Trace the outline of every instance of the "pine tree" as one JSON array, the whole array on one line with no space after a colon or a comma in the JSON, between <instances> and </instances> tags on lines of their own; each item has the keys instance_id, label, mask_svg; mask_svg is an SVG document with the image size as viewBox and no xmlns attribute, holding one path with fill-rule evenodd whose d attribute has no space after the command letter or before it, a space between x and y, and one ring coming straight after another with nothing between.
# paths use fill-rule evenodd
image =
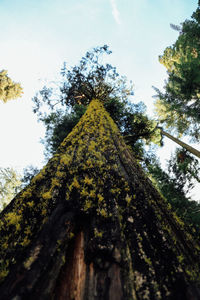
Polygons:
<instances>
[{"instance_id":1,"label":"pine tree","mask_svg":"<svg viewBox=\"0 0 200 300\"><path fill-rule=\"evenodd\" d=\"M33 178L31 182L6 208L1 214L1 245L0 249L2 282L0 286L0 299L57 299L107 299L111 300L130 299L199 299L200 295L199 280L199 249L185 229L183 224L170 209L168 205L153 186L133 157L131 150L127 147L116 126L99 101L94 99L90 104L86 112L79 122L59 147L56 153L40 173Z\"/></svg>"},{"instance_id":2,"label":"pine tree","mask_svg":"<svg viewBox=\"0 0 200 300\"><path fill-rule=\"evenodd\" d=\"M200 123L200 78L200 46L199 42L200 36L200 1L196 10L193 14L191 19L183 22L180 28L177 27L179 34L178 38L172 46L166 48L162 56L159 57L159 61L166 67L168 74L168 78L166 82L164 93L155 88L156 90L158 99L156 103L156 108L160 121L164 123L168 127L172 129L175 127L178 132L182 134L186 134L192 136L193 140L199 141Z\"/></svg>"}]
</instances>

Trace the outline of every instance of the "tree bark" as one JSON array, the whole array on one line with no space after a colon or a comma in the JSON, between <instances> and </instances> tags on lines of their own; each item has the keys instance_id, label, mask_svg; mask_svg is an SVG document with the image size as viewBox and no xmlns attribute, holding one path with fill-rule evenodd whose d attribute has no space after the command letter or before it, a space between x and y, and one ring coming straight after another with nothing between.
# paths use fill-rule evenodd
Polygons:
<instances>
[{"instance_id":1,"label":"tree bark","mask_svg":"<svg viewBox=\"0 0 200 300\"><path fill-rule=\"evenodd\" d=\"M184 225L171 210L169 206L153 186L133 157L131 152L124 142L116 126L99 101L93 100L85 114L73 130L63 142L54 156L40 173L32 180L31 184L12 201L1 214L0 244L1 270L0 300L46 299L93 300L122 300L193 299L200 299L199 276L199 248L185 229Z\"/></svg>"},{"instance_id":2,"label":"tree bark","mask_svg":"<svg viewBox=\"0 0 200 300\"><path fill-rule=\"evenodd\" d=\"M187 144L174 137L165 131L163 130L161 130L161 133L166 136L173 141L184 148L185 149L197 157L200 158L200 152L198 150Z\"/></svg>"}]
</instances>

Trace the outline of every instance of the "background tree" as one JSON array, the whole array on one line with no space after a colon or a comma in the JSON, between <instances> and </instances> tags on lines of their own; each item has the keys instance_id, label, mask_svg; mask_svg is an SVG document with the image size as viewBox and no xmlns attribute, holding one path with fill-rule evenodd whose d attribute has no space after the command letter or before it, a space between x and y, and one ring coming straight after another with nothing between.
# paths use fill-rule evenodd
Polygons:
<instances>
[{"instance_id":1,"label":"background tree","mask_svg":"<svg viewBox=\"0 0 200 300\"><path fill-rule=\"evenodd\" d=\"M32 165L30 165L26 167L23 170L23 176L22 174L20 181L21 179L21 189L25 187L29 184L33 177L37 175L39 173L39 169L36 167Z\"/></svg>"},{"instance_id":2,"label":"background tree","mask_svg":"<svg viewBox=\"0 0 200 300\"><path fill-rule=\"evenodd\" d=\"M17 171L12 168L8 167L9 168L0 168L0 211L4 209L19 192L23 189L29 184L33 177L39 173L39 169L38 168L31 165L30 165L23 169L23 174L19 174Z\"/></svg>"},{"instance_id":3,"label":"background tree","mask_svg":"<svg viewBox=\"0 0 200 300\"><path fill-rule=\"evenodd\" d=\"M163 92L156 89L157 93L156 110L161 124L172 132L174 131L180 137L182 134L190 136L192 141L199 141L200 135L200 98L200 34L200 1L197 8L193 14L191 19L184 22L179 26L172 25L173 29L178 30L179 34L178 38L172 46L166 48L163 55L159 57L159 61L167 68L168 76ZM176 189L180 195L179 200L174 202L180 204L177 213L184 218L189 218L191 223L199 218L198 211L198 204L194 202L190 202L183 200L186 198L190 200L187 195L187 190L191 190L199 180L199 162L184 149L178 149L174 157L170 159L168 167L168 173L160 170L163 176L160 176L159 183L162 187L163 193L169 194L168 200L173 199L176 194ZM194 154L199 158L199 151L184 143L181 144ZM180 144L182 143L163 129L162 133ZM170 190L168 189L171 184L175 187L169 189L174 192L170 194ZM167 181L163 179L162 185L161 180L167 175ZM197 207L197 213L191 210L191 205L196 212Z\"/></svg>"},{"instance_id":4,"label":"background tree","mask_svg":"<svg viewBox=\"0 0 200 300\"><path fill-rule=\"evenodd\" d=\"M8 77L7 72L6 70L2 70L0 73L0 100L4 101L2 102L6 102L9 100L14 99L20 97L21 97L22 93L22 88L20 84L18 83L13 82L11 78Z\"/></svg>"},{"instance_id":5,"label":"background tree","mask_svg":"<svg viewBox=\"0 0 200 300\"><path fill-rule=\"evenodd\" d=\"M19 191L21 188L21 182L20 178L21 176L12 168L0 168L0 211L10 202Z\"/></svg>"},{"instance_id":6,"label":"background tree","mask_svg":"<svg viewBox=\"0 0 200 300\"><path fill-rule=\"evenodd\" d=\"M194 187L197 182L200 182L200 169L199 160L197 159L187 151L183 149L177 149L174 154L169 161L169 165L168 167L169 173L173 174L174 180L176 180L176 184L186 191L187 194Z\"/></svg>"},{"instance_id":7,"label":"background tree","mask_svg":"<svg viewBox=\"0 0 200 300\"><path fill-rule=\"evenodd\" d=\"M167 68L168 76L165 86L165 90L163 93L156 88L158 100L156 102L156 109L161 122L165 124L167 128L174 129L180 134L190 135L194 140L198 141L200 136L200 59L200 4L198 4L198 8L193 14L191 20L187 20L179 27L174 26L179 32L179 36L175 43L171 46L166 48L163 55L159 57L159 61Z\"/></svg>"},{"instance_id":8,"label":"background tree","mask_svg":"<svg viewBox=\"0 0 200 300\"><path fill-rule=\"evenodd\" d=\"M166 170L162 169L160 164L156 158L152 156L150 158L150 163L147 163L150 177L154 182L156 186L171 205L172 208L175 213L191 228L191 232L196 238L200 238L199 232L200 228L200 203L193 200L189 195L197 180L199 183L199 175L200 169L198 160L193 157L186 151L181 149L177 149L173 156L172 156L168 162Z\"/></svg>"}]
</instances>

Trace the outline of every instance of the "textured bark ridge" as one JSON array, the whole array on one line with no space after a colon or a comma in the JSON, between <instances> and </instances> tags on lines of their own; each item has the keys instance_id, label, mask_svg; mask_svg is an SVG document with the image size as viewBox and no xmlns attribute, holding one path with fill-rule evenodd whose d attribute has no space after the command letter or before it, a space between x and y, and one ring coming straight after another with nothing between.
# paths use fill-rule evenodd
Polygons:
<instances>
[{"instance_id":1,"label":"textured bark ridge","mask_svg":"<svg viewBox=\"0 0 200 300\"><path fill-rule=\"evenodd\" d=\"M200 299L199 279L199 246L195 244L191 237L184 228L184 224L171 211L169 206L153 186L133 157L131 151L126 145L112 120L99 101L93 100L84 116L73 130L63 142L54 156L39 174L34 178L29 186L19 194L1 214L0 247L1 276L0 295L1 300L65 299L74 300L119 300L194 299Z\"/></svg>"}]
</instances>

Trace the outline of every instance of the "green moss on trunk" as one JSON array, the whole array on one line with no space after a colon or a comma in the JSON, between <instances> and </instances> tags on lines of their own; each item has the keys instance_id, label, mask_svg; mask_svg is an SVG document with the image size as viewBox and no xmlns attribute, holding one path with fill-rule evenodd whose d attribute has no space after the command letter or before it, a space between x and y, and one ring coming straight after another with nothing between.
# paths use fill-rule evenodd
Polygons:
<instances>
[{"instance_id":1,"label":"green moss on trunk","mask_svg":"<svg viewBox=\"0 0 200 300\"><path fill-rule=\"evenodd\" d=\"M34 178L29 186L17 196L7 208L1 213L1 272L2 282L0 288L1 299L11 299L17 296L21 299L110 299L153 299L199 299L199 248L185 230L184 225L171 211L168 205L152 185L133 157L114 123L99 101L93 100L84 116L60 146L57 152L40 173Z\"/></svg>"}]
</instances>

